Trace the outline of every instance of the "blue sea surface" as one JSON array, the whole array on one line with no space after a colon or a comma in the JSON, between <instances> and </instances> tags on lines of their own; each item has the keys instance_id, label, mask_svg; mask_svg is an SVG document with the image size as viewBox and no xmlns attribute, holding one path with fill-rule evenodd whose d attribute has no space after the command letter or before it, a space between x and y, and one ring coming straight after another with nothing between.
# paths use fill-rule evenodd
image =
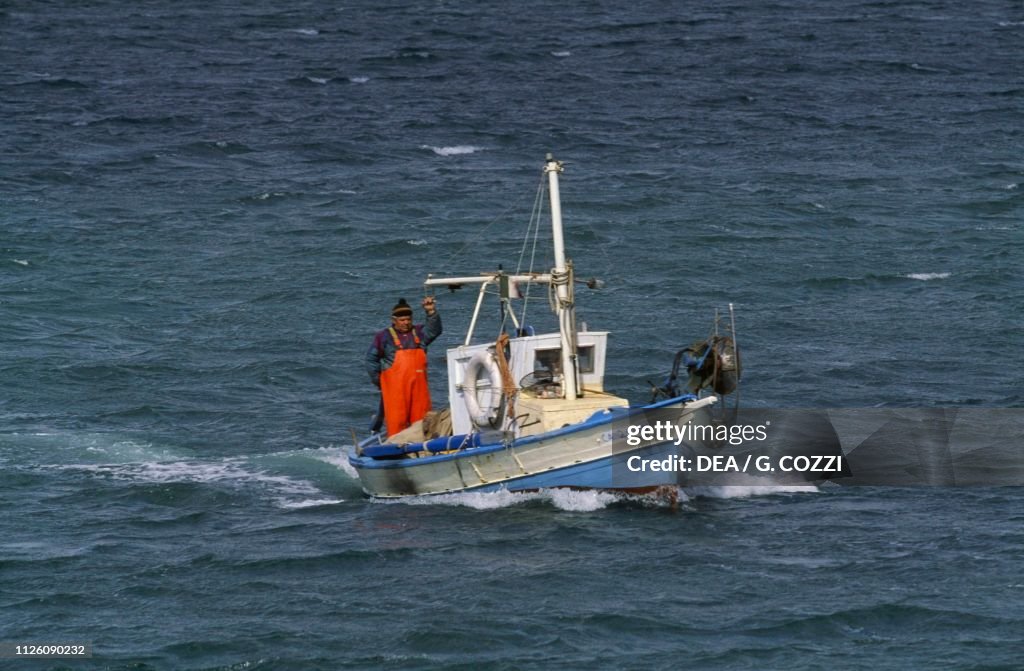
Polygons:
<instances>
[{"instance_id":1,"label":"blue sea surface","mask_svg":"<svg viewBox=\"0 0 1024 671\"><path fill-rule=\"evenodd\" d=\"M389 503L367 500L342 453L377 406L362 355L397 298L418 299L426 273L461 275L517 264L546 152L565 162L562 191L567 246L579 277L600 277L605 289L577 292L579 317L592 329L612 330L606 387L636 402L646 401L678 349L708 334L714 312L734 303L744 362L742 404L757 407L1020 408L1024 402L1024 6L1017 2L929 0L517 3L402 0L381 3L9 0L0 8L0 642L92 643L91 659L0 660L0 668L137 670L292 669L1020 669L1024 626L1024 498L1021 488L715 487L684 491L677 509L655 499L569 491L454 495ZM444 398L444 349L460 343L472 309L471 294L438 295L447 331L430 350L434 398Z\"/></svg>"}]
</instances>

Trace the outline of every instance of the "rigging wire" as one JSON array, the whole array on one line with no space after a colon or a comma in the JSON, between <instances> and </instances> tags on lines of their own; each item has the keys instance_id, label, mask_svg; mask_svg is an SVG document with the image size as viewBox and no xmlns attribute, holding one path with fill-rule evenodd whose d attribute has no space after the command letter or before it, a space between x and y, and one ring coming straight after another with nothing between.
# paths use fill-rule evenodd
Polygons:
<instances>
[{"instance_id":1,"label":"rigging wire","mask_svg":"<svg viewBox=\"0 0 1024 671\"><path fill-rule=\"evenodd\" d=\"M540 229L540 217L543 206L545 190L545 180L541 179L535 197L519 257L514 274L518 275L522 273L524 257L529 244L532 230L533 236L533 244L530 259L529 271L532 275L534 266ZM529 291L532 280L527 280L525 293L521 293L524 299L522 315L519 321L520 326L525 325L526 310L529 298ZM511 305L506 305L509 311L504 311L498 329L499 334L505 332L508 318L508 313L511 309Z\"/></svg>"},{"instance_id":2,"label":"rigging wire","mask_svg":"<svg viewBox=\"0 0 1024 671\"><path fill-rule=\"evenodd\" d=\"M546 190L546 180L542 175L536 194L526 234L517 267L517 274L521 272L523 259L532 228L533 231L533 242L530 259L529 272L531 276L534 271L540 228L541 218ZM520 324L525 327L526 323L526 316L532 280L527 280L526 289L523 295L523 305L520 320Z\"/></svg>"},{"instance_id":3,"label":"rigging wire","mask_svg":"<svg viewBox=\"0 0 1024 671\"><path fill-rule=\"evenodd\" d=\"M546 188L546 180L542 174L536 192L523 242L517 262L515 274L522 274L527 247L530 247L529 267L527 273L533 275L535 266L541 227L541 219L544 207ZM512 204L499 213L484 227L448 256L443 265L450 266L455 259L460 256L472 245L484 238L494 226L503 220L515 209L516 205ZM523 298L522 312L519 324L524 326L529 300L532 280L527 280L525 289L521 294ZM503 313L498 333L504 332L508 318L508 313Z\"/></svg>"}]
</instances>

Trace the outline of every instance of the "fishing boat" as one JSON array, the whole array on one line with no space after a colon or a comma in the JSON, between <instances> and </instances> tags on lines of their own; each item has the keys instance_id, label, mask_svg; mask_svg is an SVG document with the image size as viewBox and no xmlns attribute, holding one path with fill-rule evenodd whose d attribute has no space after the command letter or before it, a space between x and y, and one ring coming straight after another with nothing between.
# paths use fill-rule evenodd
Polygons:
<instances>
[{"instance_id":1,"label":"fishing boat","mask_svg":"<svg viewBox=\"0 0 1024 671\"><path fill-rule=\"evenodd\" d=\"M565 250L559 180L565 167L549 154L544 165L535 213L539 230L543 202L548 201L554 265L547 272L496 270L470 276L426 277L425 292L477 286L476 302L462 343L447 350L448 409L428 416L397 435L387 436L379 430L362 439L356 438L347 456L367 496L392 498L466 492L523 491L562 487L643 492L681 483L679 469L657 467L680 459L715 440L710 434L691 429L716 425L724 395L734 391L741 373L732 312L719 333L717 316L713 332L702 341L679 350L663 383L652 387L651 403L636 406L605 389L604 381L609 332L592 330L576 320L576 276ZM558 329L539 334L517 314L514 303L534 289L546 291ZM502 319L496 335L480 342L476 333L487 301L498 300Z\"/></svg>"}]
</instances>

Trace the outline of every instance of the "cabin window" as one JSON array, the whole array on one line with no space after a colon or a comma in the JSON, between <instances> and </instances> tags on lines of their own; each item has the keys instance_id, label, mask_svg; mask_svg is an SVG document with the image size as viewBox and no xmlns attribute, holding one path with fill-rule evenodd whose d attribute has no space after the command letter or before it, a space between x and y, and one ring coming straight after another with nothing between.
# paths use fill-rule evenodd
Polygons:
<instances>
[{"instance_id":1,"label":"cabin window","mask_svg":"<svg viewBox=\"0 0 1024 671\"><path fill-rule=\"evenodd\" d=\"M541 349L535 350L535 371L546 371L553 375L561 374L561 363L560 359L561 353L560 347L551 349Z\"/></svg>"},{"instance_id":2,"label":"cabin window","mask_svg":"<svg viewBox=\"0 0 1024 671\"><path fill-rule=\"evenodd\" d=\"M581 373L590 373L594 372L594 353L595 347L592 345L586 345L584 346L578 346L578 368Z\"/></svg>"},{"instance_id":3,"label":"cabin window","mask_svg":"<svg viewBox=\"0 0 1024 671\"><path fill-rule=\"evenodd\" d=\"M561 374L561 349L557 348L535 349L535 371L548 371L554 375ZM594 345L583 345L578 347L578 368L580 373L594 373Z\"/></svg>"}]
</instances>

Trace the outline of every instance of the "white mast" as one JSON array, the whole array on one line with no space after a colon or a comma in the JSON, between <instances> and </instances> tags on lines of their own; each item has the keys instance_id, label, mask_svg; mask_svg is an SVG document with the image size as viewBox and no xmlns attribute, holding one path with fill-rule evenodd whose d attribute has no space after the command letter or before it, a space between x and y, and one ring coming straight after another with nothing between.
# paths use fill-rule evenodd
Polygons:
<instances>
[{"instance_id":1,"label":"white mast","mask_svg":"<svg viewBox=\"0 0 1024 671\"><path fill-rule=\"evenodd\" d=\"M565 399L573 399L580 395L577 374L576 332L572 283L573 279L565 254L558 175L563 171L562 164L554 159L550 153L546 157L545 171L548 176L555 262L555 266L551 273L551 280L555 287L558 302L557 311L561 341L561 360L563 393Z\"/></svg>"}]
</instances>

